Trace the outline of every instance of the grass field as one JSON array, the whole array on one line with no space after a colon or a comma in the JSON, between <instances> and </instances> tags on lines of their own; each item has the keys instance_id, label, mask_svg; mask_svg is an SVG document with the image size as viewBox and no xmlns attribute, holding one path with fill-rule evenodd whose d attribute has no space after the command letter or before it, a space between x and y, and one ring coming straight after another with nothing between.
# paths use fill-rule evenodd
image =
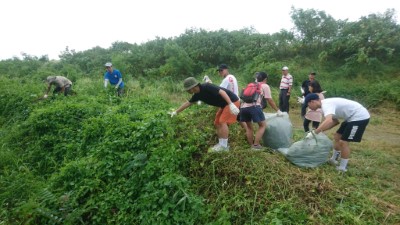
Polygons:
<instances>
[{"instance_id":1,"label":"grass field","mask_svg":"<svg viewBox=\"0 0 400 225\"><path fill-rule=\"evenodd\" d=\"M250 150L245 141L242 129L236 124L231 127L230 145L234 146L229 153L203 154L194 161L191 175L199 194L203 196L212 208L212 212L221 217L226 216L226 221L230 221L234 224L400 224L400 190L399 186L400 168L400 129L399 117L395 109L383 108L370 109L371 119L361 143L350 143L351 154L347 173L339 174L334 167L326 164L314 169L299 168L292 164L279 153L269 151L257 152ZM292 104L290 116L294 132L294 141L300 140L304 135L299 105ZM338 127L335 127L325 133L331 138ZM272 112L267 107L266 112Z\"/></svg>"}]
</instances>

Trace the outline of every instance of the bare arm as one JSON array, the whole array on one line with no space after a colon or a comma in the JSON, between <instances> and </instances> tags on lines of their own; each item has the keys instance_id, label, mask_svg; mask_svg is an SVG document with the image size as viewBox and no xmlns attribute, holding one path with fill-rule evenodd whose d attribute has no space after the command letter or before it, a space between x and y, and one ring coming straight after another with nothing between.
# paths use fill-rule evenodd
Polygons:
<instances>
[{"instance_id":1,"label":"bare arm","mask_svg":"<svg viewBox=\"0 0 400 225\"><path fill-rule=\"evenodd\" d=\"M192 105L193 104L188 101L184 103L174 112L178 113L184 110Z\"/></svg>"},{"instance_id":2,"label":"bare arm","mask_svg":"<svg viewBox=\"0 0 400 225\"><path fill-rule=\"evenodd\" d=\"M115 87L118 88L116 87L120 87L119 86L122 82L122 78L119 78L119 80Z\"/></svg>"},{"instance_id":3,"label":"bare arm","mask_svg":"<svg viewBox=\"0 0 400 225\"><path fill-rule=\"evenodd\" d=\"M51 88L51 83L48 83L48 86L45 94L47 95L49 92Z\"/></svg>"},{"instance_id":4,"label":"bare arm","mask_svg":"<svg viewBox=\"0 0 400 225\"><path fill-rule=\"evenodd\" d=\"M276 111L278 111L279 110L272 98L267 98L267 101L270 106Z\"/></svg>"},{"instance_id":5,"label":"bare arm","mask_svg":"<svg viewBox=\"0 0 400 225\"><path fill-rule=\"evenodd\" d=\"M331 115L326 116L324 120L315 131L315 133L319 133L330 129L335 126L339 124L339 121L333 117L332 113Z\"/></svg>"}]
</instances>

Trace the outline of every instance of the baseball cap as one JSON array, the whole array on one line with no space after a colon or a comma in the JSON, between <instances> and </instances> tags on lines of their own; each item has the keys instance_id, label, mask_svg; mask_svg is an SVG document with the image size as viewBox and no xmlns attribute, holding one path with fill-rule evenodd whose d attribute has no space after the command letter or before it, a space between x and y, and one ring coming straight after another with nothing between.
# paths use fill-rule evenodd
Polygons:
<instances>
[{"instance_id":1,"label":"baseball cap","mask_svg":"<svg viewBox=\"0 0 400 225\"><path fill-rule=\"evenodd\" d=\"M319 96L318 95L314 93L312 93L308 94L305 98L304 105L307 106L308 106L308 103L312 100L318 100L319 98Z\"/></svg>"},{"instance_id":2,"label":"baseball cap","mask_svg":"<svg viewBox=\"0 0 400 225\"><path fill-rule=\"evenodd\" d=\"M223 64L219 65L219 66L217 70L218 71L220 71L224 69L228 69L228 66L226 64Z\"/></svg>"},{"instance_id":3,"label":"baseball cap","mask_svg":"<svg viewBox=\"0 0 400 225\"><path fill-rule=\"evenodd\" d=\"M286 66L285 66L281 69L284 70L288 70L290 69Z\"/></svg>"},{"instance_id":4,"label":"baseball cap","mask_svg":"<svg viewBox=\"0 0 400 225\"><path fill-rule=\"evenodd\" d=\"M187 91L194 87L198 85L200 83L193 77L189 77L185 79L184 82L184 89Z\"/></svg>"},{"instance_id":5,"label":"baseball cap","mask_svg":"<svg viewBox=\"0 0 400 225\"><path fill-rule=\"evenodd\" d=\"M108 62L104 65L107 67L111 67L112 65L112 63L110 62Z\"/></svg>"}]
</instances>

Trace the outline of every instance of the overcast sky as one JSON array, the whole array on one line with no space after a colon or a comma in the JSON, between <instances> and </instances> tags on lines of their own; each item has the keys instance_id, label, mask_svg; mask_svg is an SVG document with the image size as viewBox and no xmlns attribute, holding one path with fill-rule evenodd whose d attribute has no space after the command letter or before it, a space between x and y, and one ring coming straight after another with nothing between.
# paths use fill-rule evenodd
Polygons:
<instances>
[{"instance_id":1,"label":"overcast sky","mask_svg":"<svg viewBox=\"0 0 400 225\"><path fill-rule=\"evenodd\" d=\"M114 41L121 41L139 44L160 37L175 37L184 33L186 29L195 28L202 28L209 31L223 29L231 31L253 26L259 33L274 33L284 29L290 30L293 26L289 14L292 6L298 9L313 9L325 12L337 20L349 19L349 21L356 21L362 16L366 16L372 13L383 13L388 9L392 8L396 10L397 23L399 23L400 3L395 0L365 0L361 1L351 0L278 0L274 1L262 0L249 0L243 1L225 0L108 0L6 0L1 3L0 23L1 27L0 40L0 60L14 57L21 57L21 52L36 56L48 55L50 59L57 59L61 51L65 50L66 46L77 51L87 50L97 46L108 48Z\"/></svg>"}]
</instances>

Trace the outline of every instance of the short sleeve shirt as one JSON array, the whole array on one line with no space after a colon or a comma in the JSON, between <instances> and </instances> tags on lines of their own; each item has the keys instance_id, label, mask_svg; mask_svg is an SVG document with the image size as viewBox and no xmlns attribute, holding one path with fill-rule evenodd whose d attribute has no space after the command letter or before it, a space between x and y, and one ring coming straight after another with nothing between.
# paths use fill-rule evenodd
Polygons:
<instances>
[{"instance_id":1,"label":"short sleeve shirt","mask_svg":"<svg viewBox=\"0 0 400 225\"><path fill-rule=\"evenodd\" d=\"M60 88L65 86L68 85L72 85L72 82L68 79L62 76L55 76L51 77L48 77L47 80L48 83L57 86L55 87L60 87Z\"/></svg>"},{"instance_id":2,"label":"short sleeve shirt","mask_svg":"<svg viewBox=\"0 0 400 225\"><path fill-rule=\"evenodd\" d=\"M333 118L339 119L343 119L347 122L357 121L369 119L370 115L366 108L357 102L350 100L342 98L326 98L328 99L321 100L321 108L325 117L329 115L333 115Z\"/></svg>"},{"instance_id":3,"label":"short sleeve shirt","mask_svg":"<svg viewBox=\"0 0 400 225\"><path fill-rule=\"evenodd\" d=\"M268 99L272 98L271 91L269 85L265 83L264 82L261 86L262 91L262 95L260 95L260 99L259 97L255 104L261 106L261 99L263 94L264 98ZM254 104L253 103L249 103L243 102L242 106L240 107L244 108L254 106Z\"/></svg>"},{"instance_id":4,"label":"short sleeve shirt","mask_svg":"<svg viewBox=\"0 0 400 225\"><path fill-rule=\"evenodd\" d=\"M234 93L238 96L239 95L238 86L237 80L234 75L233 75L230 74L225 77L220 85L220 87L222 87L227 89Z\"/></svg>"},{"instance_id":5,"label":"short sleeve shirt","mask_svg":"<svg viewBox=\"0 0 400 225\"><path fill-rule=\"evenodd\" d=\"M114 68L111 74L109 71L106 71L104 75L104 79L108 79L109 81L112 85L116 85L119 81L120 77L122 80L122 75L119 70L115 69ZM124 82L122 81L119 87L124 87Z\"/></svg>"},{"instance_id":6,"label":"short sleeve shirt","mask_svg":"<svg viewBox=\"0 0 400 225\"><path fill-rule=\"evenodd\" d=\"M219 93L220 89L224 90L229 97L232 102L235 102L239 100L238 96L232 92L224 88L209 83L199 84L200 92L192 95L191 99L189 99L189 102L194 103L200 100L201 101L209 105L210 105L223 108L227 105L227 103L222 97Z\"/></svg>"},{"instance_id":7,"label":"short sleeve shirt","mask_svg":"<svg viewBox=\"0 0 400 225\"><path fill-rule=\"evenodd\" d=\"M282 75L280 86L280 89L288 89L290 85L291 87L293 83L293 78L291 74L287 74L286 76L284 75Z\"/></svg>"}]
</instances>

